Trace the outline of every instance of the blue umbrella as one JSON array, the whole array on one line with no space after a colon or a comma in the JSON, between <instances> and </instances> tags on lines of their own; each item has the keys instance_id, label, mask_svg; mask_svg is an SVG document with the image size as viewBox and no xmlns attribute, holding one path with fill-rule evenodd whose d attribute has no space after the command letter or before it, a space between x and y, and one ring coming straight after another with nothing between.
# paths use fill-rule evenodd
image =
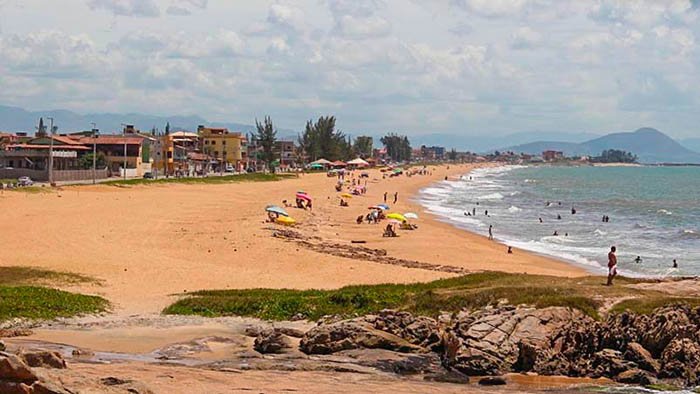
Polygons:
<instances>
[{"instance_id":1,"label":"blue umbrella","mask_svg":"<svg viewBox=\"0 0 700 394\"><path fill-rule=\"evenodd\" d=\"M389 210L390 207L388 205L384 204L377 204L377 207L379 207L385 210Z\"/></svg>"},{"instance_id":2,"label":"blue umbrella","mask_svg":"<svg viewBox=\"0 0 700 394\"><path fill-rule=\"evenodd\" d=\"M289 215L284 209L278 206L272 205L265 207L265 210L268 212L278 213L277 214L288 217Z\"/></svg>"}]
</instances>

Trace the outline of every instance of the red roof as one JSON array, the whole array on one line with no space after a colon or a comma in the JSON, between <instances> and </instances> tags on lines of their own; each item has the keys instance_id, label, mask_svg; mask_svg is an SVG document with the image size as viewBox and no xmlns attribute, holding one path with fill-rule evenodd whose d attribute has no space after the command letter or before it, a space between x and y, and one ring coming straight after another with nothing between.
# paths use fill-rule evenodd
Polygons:
<instances>
[{"instance_id":1,"label":"red roof","mask_svg":"<svg viewBox=\"0 0 700 394\"><path fill-rule=\"evenodd\" d=\"M52 147L49 145L27 144L13 144L6 147L9 149L44 149L48 150ZM74 143L70 145L54 145L53 150L89 150L90 148L80 144L75 145Z\"/></svg>"}]
</instances>

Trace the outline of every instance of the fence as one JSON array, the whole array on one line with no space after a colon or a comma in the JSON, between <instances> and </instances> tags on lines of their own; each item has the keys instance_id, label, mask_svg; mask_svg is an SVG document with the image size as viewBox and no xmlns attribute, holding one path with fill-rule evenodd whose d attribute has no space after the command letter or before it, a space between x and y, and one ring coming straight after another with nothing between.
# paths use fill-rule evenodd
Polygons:
<instances>
[{"instance_id":1,"label":"fence","mask_svg":"<svg viewBox=\"0 0 700 394\"><path fill-rule=\"evenodd\" d=\"M48 171L41 170L21 169L0 169L0 179L16 179L23 176L29 177L35 181L45 182L48 181ZM93 177L93 170L54 170L53 173L54 181L59 182L91 180ZM96 179L103 179L109 177L109 171L106 169L95 170L95 175Z\"/></svg>"}]
</instances>

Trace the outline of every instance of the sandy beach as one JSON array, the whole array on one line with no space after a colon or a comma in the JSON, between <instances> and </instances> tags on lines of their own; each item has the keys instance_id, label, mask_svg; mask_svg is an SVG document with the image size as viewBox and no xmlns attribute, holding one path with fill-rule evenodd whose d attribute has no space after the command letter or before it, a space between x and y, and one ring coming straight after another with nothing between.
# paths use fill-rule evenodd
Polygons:
<instances>
[{"instance_id":1,"label":"sandy beach","mask_svg":"<svg viewBox=\"0 0 700 394\"><path fill-rule=\"evenodd\" d=\"M505 247L482 236L457 229L425 213L412 197L419 189L442 179L467 173L473 166L436 167L431 175L383 179L378 169L370 171L367 194L350 199L350 207L340 207L338 193L334 189L335 179L322 174L307 174L295 179L272 182L211 185L188 185L176 184L124 187L102 185L66 187L57 192L32 194L6 191L0 198L4 216L0 224L4 245L13 245L0 255L1 266L29 266L84 274L102 280L101 286L83 285L68 290L101 295L113 303L116 314L157 313L174 300L174 295L202 289L253 288L335 288L351 284L400 283L432 280L454 274L426 269L414 269L319 253L285 240L273 238L271 228L280 227L264 222L266 204L281 204L283 200L293 201L296 190L302 189L315 198L313 211L290 208L291 215L300 222L297 230L307 235L320 236L324 241L349 244L351 240L366 240L365 247L386 250L389 256L440 266L458 267L467 271L492 270L573 276L585 274L581 269L556 260L516 250L513 255L507 255ZM398 202L391 211L420 213L419 230L400 232L399 238L382 238L382 225L355 224L356 217L367 212L366 206L382 202L384 191L389 193L389 204L393 205L393 193L398 193Z\"/></svg>"}]
</instances>

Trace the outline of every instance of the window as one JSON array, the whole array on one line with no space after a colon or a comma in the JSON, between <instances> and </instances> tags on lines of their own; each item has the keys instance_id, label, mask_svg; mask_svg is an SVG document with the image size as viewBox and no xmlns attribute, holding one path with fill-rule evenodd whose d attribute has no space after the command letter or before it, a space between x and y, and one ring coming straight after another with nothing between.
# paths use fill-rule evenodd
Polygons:
<instances>
[{"instance_id":1,"label":"window","mask_svg":"<svg viewBox=\"0 0 700 394\"><path fill-rule=\"evenodd\" d=\"M219 152L218 151L214 151L214 156L218 156L219 154Z\"/></svg>"},{"instance_id":2,"label":"window","mask_svg":"<svg viewBox=\"0 0 700 394\"><path fill-rule=\"evenodd\" d=\"M173 157L173 152L169 151L167 153L167 158L170 159Z\"/></svg>"},{"instance_id":3,"label":"window","mask_svg":"<svg viewBox=\"0 0 700 394\"><path fill-rule=\"evenodd\" d=\"M209 140L204 140L204 145L209 145Z\"/></svg>"},{"instance_id":4,"label":"window","mask_svg":"<svg viewBox=\"0 0 700 394\"><path fill-rule=\"evenodd\" d=\"M212 140L214 141L211 141L211 145L216 145L216 141Z\"/></svg>"},{"instance_id":5,"label":"window","mask_svg":"<svg viewBox=\"0 0 700 394\"><path fill-rule=\"evenodd\" d=\"M223 140L222 143L222 145L226 145L226 140Z\"/></svg>"}]
</instances>

